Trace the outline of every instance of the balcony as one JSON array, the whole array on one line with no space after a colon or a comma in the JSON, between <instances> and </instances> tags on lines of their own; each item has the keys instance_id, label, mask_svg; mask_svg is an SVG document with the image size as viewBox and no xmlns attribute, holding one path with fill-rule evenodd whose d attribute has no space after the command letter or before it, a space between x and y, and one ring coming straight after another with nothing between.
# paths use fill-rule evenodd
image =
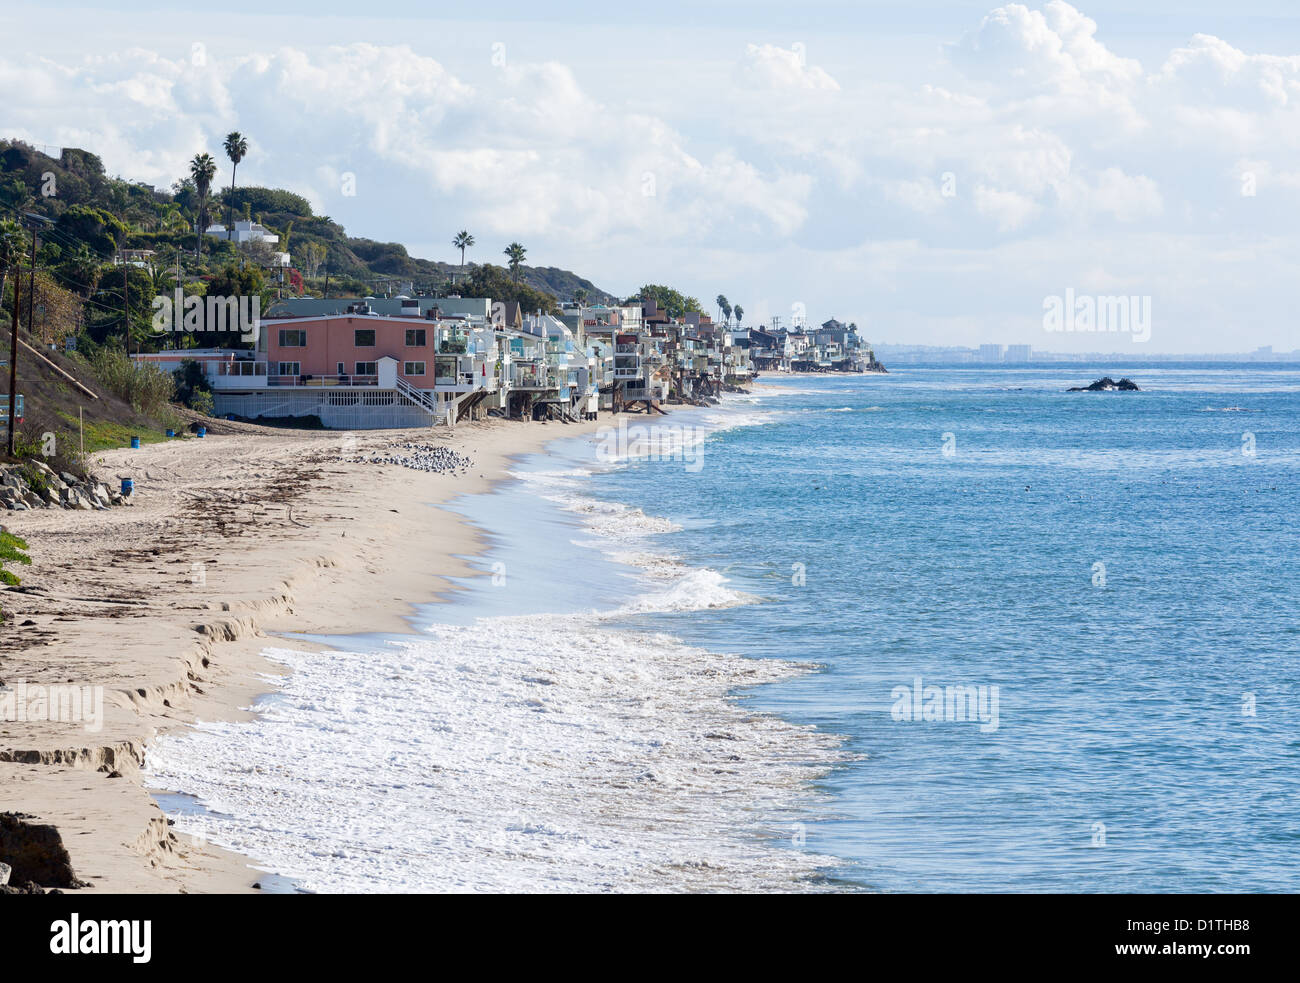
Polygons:
<instances>
[{"instance_id":1,"label":"balcony","mask_svg":"<svg viewBox=\"0 0 1300 983\"><path fill-rule=\"evenodd\" d=\"M436 375L434 379L434 390L443 393L462 393L480 390L495 391L497 387L497 380L495 376L487 376L481 375L471 372L458 372L454 374Z\"/></svg>"},{"instance_id":2,"label":"balcony","mask_svg":"<svg viewBox=\"0 0 1300 983\"><path fill-rule=\"evenodd\" d=\"M206 363L205 368L208 381L214 390L260 388L268 385L268 375L267 362L263 361L240 360L226 362Z\"/></svg>"},{"instance_id":3,"label":"balcony","mask_svg":"<svg viewBox=\"0 0 1300 983\"><path fill-rule=\"evenodd\" d=\"M651 387L624 387L622 391L623 398L626 400L644 400L648 399L657 400L663 400L665 397L665 389L661 386L655 386Z\"/></svg>"},{"instance_id":4,"label":"balcony","mask_svg":"<svg viewBox=\"0 0 1300 983\"><path fill-rule=\"evenodd\" d=\"M265 384L272 387L281 388L289 387L298 388L374 387L378 385L378 375L329 375L323 376L308 374L267 376Z\"/></svg>"}]
</instances>

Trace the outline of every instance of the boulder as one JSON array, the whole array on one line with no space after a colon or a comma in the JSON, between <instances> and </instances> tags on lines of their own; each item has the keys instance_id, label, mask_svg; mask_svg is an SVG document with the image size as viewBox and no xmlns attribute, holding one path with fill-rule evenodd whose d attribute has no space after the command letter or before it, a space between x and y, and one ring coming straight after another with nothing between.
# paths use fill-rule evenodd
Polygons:
<instances>
[{"instance_id":1,"label":"boulder","mask_svg":"<svg viewBox=\"0 0 1300 983\"><path fill-rule=\"evenodd\" d=\"M1141 391L1137 384L1127 378L1123 378L1117 382L1108 376L1106 376L1085 387L1071 387L1066 391L1071 392L1131 391Z\"/></svg>"}]
</instances>

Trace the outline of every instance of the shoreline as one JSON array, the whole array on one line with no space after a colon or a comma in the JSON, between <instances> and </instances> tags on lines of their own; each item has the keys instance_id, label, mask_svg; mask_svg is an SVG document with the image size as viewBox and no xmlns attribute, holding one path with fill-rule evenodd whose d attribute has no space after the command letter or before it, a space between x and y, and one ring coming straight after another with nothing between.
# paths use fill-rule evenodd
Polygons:
<instances>
[{"instance_id":1,"label":"shoreline","mask_svg":"<svg viewBox=\"0 0 1300 983\"><path fill-rule=\"evenodd\" d=\"M612 500L592 498L590 442L569 431L492 494L471 496L451 505L488 534L488 558L510 571L510 592L475 577L449 610L421 606L419 623L395 638L322 639L329 648L312 656L281 648L266 654L293 667L261 714L246 724L202 727L163 739L149 762L153 782L203 801L210 814L177 822L177 830L229 843L310 893L397 891L814 890L832 858L782 847L791 824L823 809L814 781L841 760L839 737L746 707L755 686L802 676L814 667L782 659L755 659L677 640L671 621L658 628L623 625L624 619L755 603L759 598L724 587L716 571L686 562L640 538L678 529L668 518ZM608 591L603 585L627 575L627 588Z\"/></svg>"},{"instance_id":2,"label":"shoreline","mask_svg":"<svg viewBox=\"0 0 1300 983\"><path fill-rule=\"evenodd\" d=\"M368 632L408 633L416 605L448 599L453 578L478 573L467 560L483 551L483 534L445 505L462 496L486 492L505 479L514 458L542 450L551 440L596 431L607 419L564 425L491 420L444 430L313 432L242 426L239 433L97 453L94 468L102 475L136 475L135 504L105 512L35 511L11 514L8 527L28 541L33 564L23 571L23 588L1 594L8 619L0 676L6 683L103 687L103 726L92 733L83 722L0 721L0 811L25 813L27 826L54 826L74 877L101 892L251 892L260 874L243 855L180 839L143 783L140 769L148 743L159 734L197 722L252 720L249 704L269 690L264 679L286 671L262 656L275 634L350 634L362 623ZM409 442L445 447L470 456L473 465L466 474L429 473L395 465L344 462L343 451L368 456ZM427 508L417 543L403 517ZM319 652L326 647L294 639L276 647Z\"/></svg>"}]
</instances>

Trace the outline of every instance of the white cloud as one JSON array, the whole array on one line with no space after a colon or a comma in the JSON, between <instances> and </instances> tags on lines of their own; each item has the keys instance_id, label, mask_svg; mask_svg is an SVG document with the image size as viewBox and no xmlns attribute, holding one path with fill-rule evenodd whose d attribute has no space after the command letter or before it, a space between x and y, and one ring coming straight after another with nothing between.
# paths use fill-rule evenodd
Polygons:
<instances>
[{"instance_id":1,"label":"white cloud","mask_svg":"<svg viewBox=\"0 0 1300 983\"><path fill-rule=\"evenodd\" d=\"M767 172L725 150L703 158L691 153L679 133L662 120L603 106L584 91L568 66L553 62L510 64L475 86L457 78L435 59L415 53L409 46L358 43L311 52L288 47L203 66L138 50L66 65L28 60L19 70L0 60L0 78L27 76L44 98L21 109L15 135L94 148L110 169L165 186L184 173L189 156L206 149L224 165L219 141L236 127L248 135L252 150L240 176L296 189L329 211L353 204L339 199L339 177L349 171L357 176L357 203L391 210L423 193L456 200L476 211L487 230L508 236L551 235L598 239L611 234L715 235L725 228L778 236L792 234L804 220L811 179L779 168ZM59 119L57 127L40 126L43 119Z\"/></svg>"},{"instance_id":2,"label":"white cloud","mask_svg":"<svg viewBox=\"0 0 1300 983\"><path fill-rule=\"evenodd\" d=\"M747 45L744 56L738 68L738 76L749 84L764 88L827 91L837 91L841 88L836 80L820 67L807 65L805 49L801 44L788 49L770 44L751 44Z\"/></svg>"},{"instance_id":3,"label":"white cloud","mask_svg":"<svg viewBox=\"0 0 1300 983\"><path fill-rule=\"evenodd\" d=\"M1097 24L1067 3L1052 0L1040 12L1016 3L997 8L984 17L979 27L948 48L951 61L972 77L1040 89L1079 92L1093 85L1113 86L1131 83L1142 74L1139 62L1116 55L1095 39Z\"/></svg>"},{"instance_id":4,"label":"white cloud","mask_svg":"<svg viewBox=\"0 0 1300 983\"><path fill-rule=\"evenodd\" d=\"M1197 33L1188 46L1172 51L1152 81L1157 85L1172 89L1181 101L1215 104L1232 104L1244 108L1292 107L1300 96L1300 56L1249 55L1217 37Z\"/></svg>"},{"instance_id":5,"label":"white cloud","mask_svg":"<svg viewBox=\"0 0 1300 983\"><path fill-rule=\"evenodd\" d=\"M982 184L975 186L974 197L976 210L981 214L992 219L1000 230L1005 232L1017 229L1030 220L1039 211L1034 202L1027 197L1012 191L1000 190Z\"/></svg>"}]
</instances>

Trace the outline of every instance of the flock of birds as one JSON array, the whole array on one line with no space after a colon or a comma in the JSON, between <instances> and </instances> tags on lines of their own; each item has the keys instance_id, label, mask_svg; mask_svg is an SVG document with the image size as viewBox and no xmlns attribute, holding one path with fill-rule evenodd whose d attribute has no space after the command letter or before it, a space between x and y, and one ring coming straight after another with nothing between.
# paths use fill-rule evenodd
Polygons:
<instances>
[{"instance_id":1,"label":"flock of birds","mask_svg":"<svg viewBox=\"0 0 1300 983\"><path fill-rule=\"evenodd\" d=\"M357 463L378 464L392 464L430 473L465 476L473 463L469 457L443 446L431 446L408 442L391 448L388 453L374 453L354 459Z\"/></svg>"}]
</instances>

